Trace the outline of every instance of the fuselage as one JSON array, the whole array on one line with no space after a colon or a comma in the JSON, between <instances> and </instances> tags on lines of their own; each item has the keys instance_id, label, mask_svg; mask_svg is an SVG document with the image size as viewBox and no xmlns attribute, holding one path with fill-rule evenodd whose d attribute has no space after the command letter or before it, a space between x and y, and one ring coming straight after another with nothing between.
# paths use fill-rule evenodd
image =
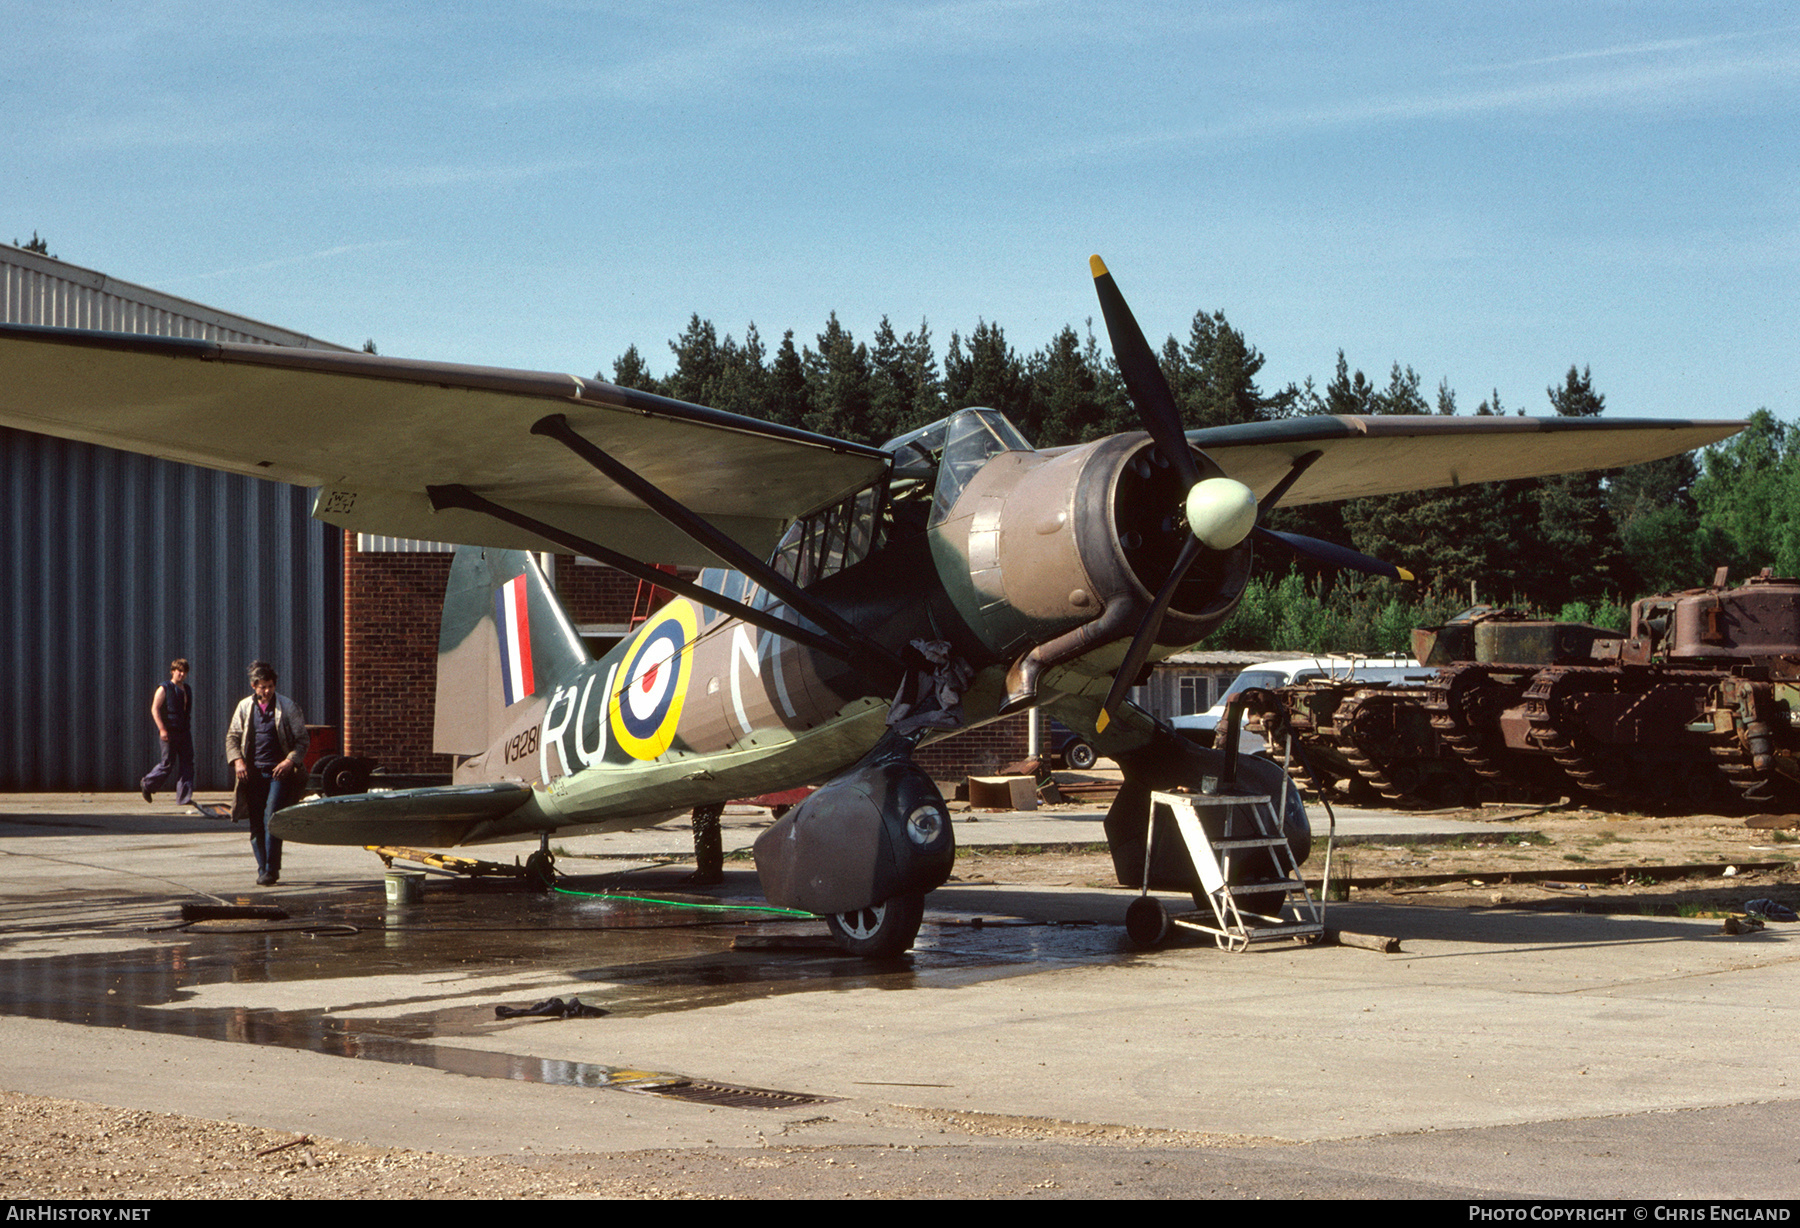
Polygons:
<instances>
[{"instance_id":1,"label":"fuselage","mask_svg":"<svg viewBox=\"0 0 1800 1228\"><path fill-rule=\"evenodd\" d=\"M935 483L912 503L868 501L865 526L798 523L773 560L816 600L876 642L898 651L915 642L943 643L974 675L961 699L960 728L974 727L1036 703L1056 703L1061 718L1081 728L1085 709L1060 702L1100 684L1173 553L1164 540L1181 531L1167 523L1166 471L1145 436L1118 436L1058 453L1034 452L992 411L967 411L951 418ZM457 766L457 783L510 780L533 785L531 804L480 831L479 839L498 839L543 828L614 828L658 822L701 805L824 781L856 762L881 736L894 695L892 682L873 669L679 597L661 609L603 659L574 667L505 710L505 723L487 749ZM1249 570L1248 547L1227 555L1195 584L1168 623L1171 650L1196 638L1230 612ZM702 586L761 609L803 621L739 573L704 572ZM847 546L861 534L866 554Z\"/></svg>"},{"instance_id":2,"label":"fuselage","mask_svg":"<svg viewBox=\"0 0 1800 1228\"><path fill-rule=\"evenodd\" d=\"M660 609L603 659L581 665L508 710L508 724L490 749L457 765L457 784L510 779L534 786L532 804L481 835L485 840L548 827L614 829L658 822L696 806L824 781L860 758L881 737L892 696L875 687L872 672L785 637L679 597ZM879 628L883 640L940 639L946 606L921 539L894 543L808 588L862 628ZM759 595L736 573L712 570L701 577L704 585L756 601ZM969 713L975 721L993 719L995 702ZM906 586L881 582L897 572L911 574Z\"/></svg>"}]
</instances>

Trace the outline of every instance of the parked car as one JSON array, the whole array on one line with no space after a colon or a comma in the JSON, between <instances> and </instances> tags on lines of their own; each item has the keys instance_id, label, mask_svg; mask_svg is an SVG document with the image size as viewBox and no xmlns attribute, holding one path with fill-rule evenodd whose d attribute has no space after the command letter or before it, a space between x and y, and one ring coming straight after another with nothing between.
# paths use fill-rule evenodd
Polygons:
<instances>
[{"instance_id":1,"label":"parked car","mask_svg":"<svg viewBox=\"0 0 1800 1228\"><path fill-rule=\"evenodd\" d=\"M1048 755L1068 769L1078 771L1087 771L1095 766L1098 756L1093 746L1080 735L1052 719L1045 735L1045 750Z\"/></svg>"}]
</instances>

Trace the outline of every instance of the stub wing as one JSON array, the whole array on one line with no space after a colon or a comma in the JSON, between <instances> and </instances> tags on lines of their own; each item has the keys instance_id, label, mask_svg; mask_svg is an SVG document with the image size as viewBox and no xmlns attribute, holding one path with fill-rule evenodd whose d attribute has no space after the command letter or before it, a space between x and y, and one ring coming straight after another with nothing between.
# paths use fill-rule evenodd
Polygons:
<instances>
[{"instance_id":1,"label":"stub wing","mask_svg":"<svg viewBox=\"0 0 1800 1228\"><path fill-rule=\"evenodd\" d=\"M1624 466L1689 451L1727 438L1747 425L1739 421L1390 415L1386 416L1319 416L1217 427L1187 432L1187 437L1261 498L1285 476L1295 461L1310 452L1322 453L1280 500L1284 506Z\"/></svg>"},{"instance_id":2,"label":"stub wing","mask_svg":"<svg viewBox=\"0 0 1800 1228\"><path fill-rule=\"evenodd\" d=\"M515 549L557 549L534 534L464 510L433 511L425 487L460 485L501 504L638 558L710 566L716 559L558 443L529 433L538 418L561 412L574 430L757 553L767 554L787 520L832 503L880 476L889 461L875 449L570 375L414 361L363 354L0 324L0 425L321 489L314 515L351 531Z\"/></svg>"},{"instance_id":3,"label":"stub wing","mask_svg":"<svg viewBox=\"0 0 1800 1228\"><path fill-rule=\"evenodd\" d=\"M313 799L281 810L273 820L272 835L302 843L345 845L394 844L445 848L481 840L481 829L514 813L531 800L532 789L520 781L402 790Z\"/></svg>"}]
</instances>

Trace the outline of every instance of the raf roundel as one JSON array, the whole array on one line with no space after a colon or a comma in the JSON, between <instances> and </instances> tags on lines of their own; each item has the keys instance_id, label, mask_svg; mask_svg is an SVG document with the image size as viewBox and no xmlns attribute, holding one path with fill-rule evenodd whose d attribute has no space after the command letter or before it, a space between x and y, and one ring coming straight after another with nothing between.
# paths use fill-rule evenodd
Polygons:
<instances>
[{"instance_id":1,"label":"raf roundel","mask_svg":"<svg viewBox=\"0 0 1800 1228\"><path fill-rule=\"evenodd\" d=\"M637 760L656 759L672 745L692 671L687 649L698 633L694 608L685 601L676 601L659 613L638 635L619 674L625 680L610 699L610 723L618 745Z\"/></svg>"}]
</instances>

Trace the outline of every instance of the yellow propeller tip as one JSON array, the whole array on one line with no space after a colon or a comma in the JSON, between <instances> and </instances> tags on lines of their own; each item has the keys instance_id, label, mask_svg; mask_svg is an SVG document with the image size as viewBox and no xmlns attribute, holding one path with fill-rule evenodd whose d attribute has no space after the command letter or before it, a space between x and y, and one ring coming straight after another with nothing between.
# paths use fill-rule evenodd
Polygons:
<instances>
[{"instance_id":1,"label":"yellow propeller tip","mask_svg":"<svg viewBox=\"0 0 1800 1228\"><path fill-rule=\"evenodd\" d=\"M1396 570L1401 580L1405 582L1412 582L1416 580L1416 576L1406 569L1396 566Z\"/></svg>"},{"instance_id":2,"label":"yellow propeller tip","mask_svg":"<svg viewBox=\"0 0 1800 1228\"><path fill-rule=\"evenodd\" d=\"M1110 722L1109 714L1103 709L1099 714L1096 720L1096 733L1100 733L1104 731Z\"/></svg>"},{"instance_id":3,"label":"yellow propeller tip","mask_svg":"<svg viewBox=\"0 0 1800 1228\"><path fill-rule=\"evenodd\" d=\"M1099 255L1095 254L1090 256L1090 267L1093 277L1097 279L1103 276L1107 275L1108 271L1104 263Z\"/></svg>"}]
</instances>

